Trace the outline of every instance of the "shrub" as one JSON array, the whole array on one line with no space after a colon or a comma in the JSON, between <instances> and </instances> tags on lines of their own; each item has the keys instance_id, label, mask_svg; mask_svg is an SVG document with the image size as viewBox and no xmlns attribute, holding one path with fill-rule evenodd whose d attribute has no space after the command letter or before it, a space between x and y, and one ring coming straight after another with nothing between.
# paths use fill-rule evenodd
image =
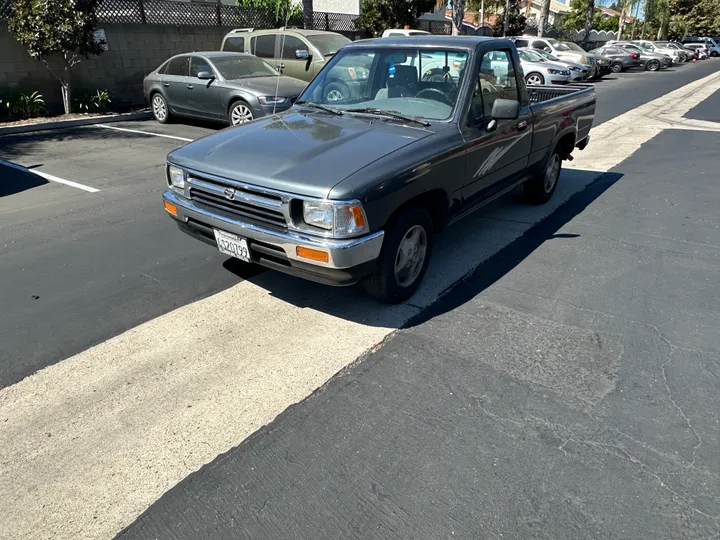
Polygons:
<instances>
[{"instance_id":1,"label":"shrub","mask_svg":"<svg viewBox=\"0 0 720 540\"><path fill-rule=\"evenodd\" d=\"M74 100L75 106L75 110L82 113L101 112L105 112L111 102L111 97L108 90L96 90L95 93L84 92L79 97Z\"/></svg>"},{"instance_id":2,"label":"shrub","mask_svg":"<svg viewBox=\"0 0 720 540\"><path fill-rule=\"evenodd\" d=\"M43 95L36 91L30 94L11 94L4 96L0 102L7 111L10 116L20 116L25 119L34 117L45 111L45 104Z\"/></svg>"}]
</instances>

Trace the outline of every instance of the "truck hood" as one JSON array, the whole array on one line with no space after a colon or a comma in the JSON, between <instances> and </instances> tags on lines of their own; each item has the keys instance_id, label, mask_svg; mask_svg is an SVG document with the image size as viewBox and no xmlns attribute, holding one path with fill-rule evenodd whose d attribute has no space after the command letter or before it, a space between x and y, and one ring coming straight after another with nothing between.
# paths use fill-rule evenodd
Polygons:
<instances>
[{"instance_id":1,"label":"truck hood","mask_svg":"<svg viewBox=\"0 0 720 540\"><path fill-rule=\"evenodd\" d=\"M167 160L177 166L250 184L300 195L325 198L334 186L352 174L375 161L432 134L428 129L409 127L376 119L368 120L345 115L341 117L321 114L305 114L291 110L286 113L262 118L244 125L228 128L190 143L170 153Z\"/></svg>"}]
</instances>

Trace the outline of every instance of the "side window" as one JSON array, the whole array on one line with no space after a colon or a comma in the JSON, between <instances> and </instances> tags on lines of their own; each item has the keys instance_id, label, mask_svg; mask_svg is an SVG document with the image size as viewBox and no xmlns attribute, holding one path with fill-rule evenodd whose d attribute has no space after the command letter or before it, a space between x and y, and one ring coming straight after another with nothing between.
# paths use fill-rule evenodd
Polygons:
<instances>
[{"instance_id":1,"label":"side window","mask_svg":"<svg viewBox=\"0 0 720 540\"><path fill-rule=\"evenodd\" d=\"M273 59L274 55L276 36L275 34L265 34L251 38L251 53L260 58L266 58Z\"/></svg>"},{"instance_id":2,"label":"side window","mask_svg":"<svg viewBox=\"0 0 720 540\"><path fill-rule=\"evenodd\" d=\"M532 47L538 49L551 51L551 49L548 43L544 41L540 40L538 41L534 41L532 45Z\"/></svg>"},{"instance_id":3,"label":"side window","mask_svg":"<svg viewBox=\"0 0 720 540\"><path fill-rule=\"evenodd\" d=\"M166 74L176 76L188 76L189 70L189 57L185 56L181 56L171 60L168 65Z\"/></svg>"},{"instance_id":4,"label":"side window","mask_svg":"<svg viewBox=\"0 0 720 540\"><path fill-rule=\"evenodd\" d=\"M192 56L190 63L190 77L197 77L199 73L204 71L209 72L212 74L215 73L213 69L206 60L200 57Z\"/></svg>"},{"instance_id":5,"label":"side window","mask_svg":"<svg viewBox=\"0 0 720 540\"><path fill-rule=\"evenodd\" d=\"M223 47L223 51L238 52L245 52L245 37L230 37L225 40Z\"/></svg>"},{"instance_id":6,"label":"side window","mask_svg":"<svg viewBox=\"0 0 720 540\"><path fill-rule=\"evenodd\" d=\"M520 48L524 48L529 47L529 41L524 39L516 39L515 42L516 47Z\"/></svg>"},{"instance_id":7,"label":"side window","mask_svg":"<svg viewBox=\"0 0 720 540\"><path fill-rule=\"evenodd\" d=\"M166 74L167 69L169 64L169 61L166 61L165 63L158 68L157 73L160 74Z\"/></svg>"},{"instance_id":8,"label":"side window","mask_svg":"<svg viewBox=\"0 0 720 540\"><path fill-rule=\"evenodd\" d=\"M279 36L281 47L281 58L286 59L295 59L295 52L298 50L308 50L308 46L300 39L294 36L284 34Z\"/></svg>"},{"instance_id":9,"label":"side window","mask_svg":"<svg viewBox=\"0 0 720 540\"><path fill-rule=\"evenodd\" d=\"M510 51L505 50L489 51L483 56L471 104L471 118L476 121L491 116L492 108L496 99L506 99L519 101L519 97L515 69Z\"/></svg>"}]
</instances>

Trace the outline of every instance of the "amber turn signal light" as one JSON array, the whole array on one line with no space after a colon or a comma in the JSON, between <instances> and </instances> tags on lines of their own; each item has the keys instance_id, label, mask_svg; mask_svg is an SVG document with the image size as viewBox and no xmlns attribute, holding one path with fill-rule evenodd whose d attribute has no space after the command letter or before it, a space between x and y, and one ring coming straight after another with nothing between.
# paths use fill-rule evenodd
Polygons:
<instances>
[{"instance_id":1,"label":"amber turn signal light","mask_svg":"<svg viewBox=\"0 0 720 540\"><path fill-rule=\"evenodd\" d=\"M164 207L167 212L174 216L177 216L177 207L174 205L166 201L164 201Z\"/></svg>"},{"instance_id":2,"label":"amber turn signal light","mask_svg":"<svg viewBox=\"0 0 720 540\"><path fill-rule=\"evenodd\" d=\"M311 260L325 263L329 262L329 253L327 252L304 247L296 246L296 252L297 256L303 258Z\"/></svg>"}]
</instances>

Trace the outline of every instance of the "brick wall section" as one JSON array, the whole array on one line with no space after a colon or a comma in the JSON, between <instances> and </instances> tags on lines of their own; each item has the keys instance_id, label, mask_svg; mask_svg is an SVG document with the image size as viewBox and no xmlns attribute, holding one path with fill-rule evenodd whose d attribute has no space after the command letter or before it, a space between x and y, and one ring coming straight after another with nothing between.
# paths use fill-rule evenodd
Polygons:
<instances>
[{"instance_id":1,"label":"brick wall section","mask_svg":"<svg viewBox=\"0 0 720 540\"><path fill-rule=\"evenodd\" d=\"M74 68L72 77L74 93L84 90L108 89L113 95L113 105L135 106L143 104L142 81L145 75L157 67L169 57L179 53L195 51L219 50L223 36L231 29L222 27L178 27L132 24L106 24L99 27L105 30L109 50L100 56L80 63ZM22 45L16 41L4 23L0 24L0 94L7 90L28 93L36 90L43 94L48 108L55 109L61 106L61 96L59 83L42 63L31 58Z\"/></svg>"}]
</instances>

